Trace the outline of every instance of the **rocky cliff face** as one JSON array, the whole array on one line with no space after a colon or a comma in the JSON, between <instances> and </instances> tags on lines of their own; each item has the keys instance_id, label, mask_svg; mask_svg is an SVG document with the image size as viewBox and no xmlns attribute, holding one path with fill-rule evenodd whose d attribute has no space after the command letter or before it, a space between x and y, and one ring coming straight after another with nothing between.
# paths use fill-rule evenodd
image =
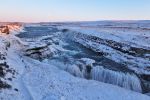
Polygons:
<instances>
[{"instance_id":1,"label":"rocky cliff face","mask_svg":"<svg viewBox=\"0 0 150 100\"><path fill-rule=\"evenodd\" d=\"M9 27L7 26L0 26L0 32L2 33L9 34Z\"/></svg>"},{"instance_id":2,"label":"rocky cliff face","mask_svg":"<svg viewBox=\"0 0 150 100\"><path fill-rule=\"evenodd\" d=\"M0 33L5 34L10 34L11 29L12 30L15 30L23 26L19 23L8 23L6 24L0 24Z\"/></svg>"}]
</instances>

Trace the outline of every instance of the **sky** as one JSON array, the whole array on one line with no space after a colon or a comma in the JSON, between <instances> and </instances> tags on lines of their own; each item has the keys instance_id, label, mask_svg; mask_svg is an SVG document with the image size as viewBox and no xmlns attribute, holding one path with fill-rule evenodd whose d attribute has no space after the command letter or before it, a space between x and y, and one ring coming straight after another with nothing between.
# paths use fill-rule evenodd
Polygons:
<instances>
[{"instance_id":1,"label":"sky","mask_svg":"<svg viewBox=\"0 0 150 100\"><path fill-rule=\"evenodd\" d=\"M150 0L0 0L0 21L3 22L9 21L14 22L14 21L25 22L47 22L66 21L89 21L108 20L150 20Z\"/></svg>"}]
</instances>

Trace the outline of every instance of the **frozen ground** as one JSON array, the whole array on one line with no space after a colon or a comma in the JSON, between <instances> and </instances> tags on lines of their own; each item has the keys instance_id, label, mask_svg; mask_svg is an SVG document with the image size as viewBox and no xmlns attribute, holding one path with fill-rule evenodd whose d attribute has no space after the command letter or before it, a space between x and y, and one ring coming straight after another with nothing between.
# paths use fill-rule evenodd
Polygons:
<instances>
[{"instance_id":1,"label":"frozen ground","mask_svg":"<svg viewBox=\"0 0 150 100\"><path fill-rule=\"evenodd\" d=\"M139 23L135 21L136 22L133 21L132 23L126 22L122 23L120 22L112 23L114 22L100 23L96 22L92 24L88 23L89 24L78 23L77 25L75 24L70 24L65 26L61 26L61 28L70 30L70 33L72 32L72 34L71 34L67 34L71 36L74 35L74 37L75 41L81 44L94 50L95 51L104 53L106 57L120 63L123 63L129 65L127 66L134 70L138 72L136 73L145 73L150 74L148 70L149 70L150 62L149 63L150 58L149 53L150 55L150 36L149 31L150 33L149 27L150 29L150 23L149 23L145 21ZM137 70L137 66L139 68L140 66L140 71L138 68ZM145 24L145 28L144 26Z\"/></svg>"},{"instance_id":2,"label":"frozen ground","mask_svg":"<svg viewBox=\"0 0 150 100\"><path fill-rule=\"evenodd\" d=\"M67 32L62 32L54 28L55 32L49 33L46 28L46 36L41 37L40 33L44 31L37 30L40 25L33 24L28 27L36 26L35 31L32 35L37 33L39 37L27 36L27 38L23 38L21 39L13 35L20 32L18 29L14 31L8 36L4 35L0 35L0 51L2 56L4 56L0 58L6 58L0 60L2 64L6 63L9 67L3 70L11 70L6 72L4 77L0 76L0 79L8 85L8 87L0 89L0 99L5 100L81 100L142 100L149 100L150 97L141 93L141 87L139 78L131 71L131 72L126 69L117 67L113 70L115 68L109 68L109 64L120 66L112 61L106 60L105 62L109 62L108 66L104 65L104 68L98 65L99 59L103 59L98 54L83 47L90 46L90 47L93 45L89 45L87 41L80 41L80 38L76 37L76 31L81 33L84 29L73 30L76 28L82 28L80 27L74 26L75 28L69 26L63 25L70 30L69 34L75 35L75 39L70 37ZM149 45L146 45L146 41L145 44L137 44L141 47L149 50ZM142 66L139 68L140 73L149 73L149 70L140 71L144 66ZM70 41L70 39L77 42L82 43L87 44L83 46ZM149 60L142 56L145 62L149 64ZM93 35L87 33L84 30L83 33L92 37ZM34 32L34 29L25 30L25 31L31 33L30 31ZM136 88L133 89L127 86L131 85ZM93 80L90 79L92 74ZM102 35L94 35L99 37ZM117 52L115 54L111 56L116 56ZM105 63L101 61L102 65ZM105 74L104 78L101 76ZM109 78L108 82L105 81ZM118 85L115 81L119 82ZM24 35L19 37L25 37ZM67 39L69 41L63 41ZM116 41L120 43L122 41ZM123 55L119 55L120 58ZM92 71L91 75L89 71ZM129 82L130 78L132 80ZM123 86L118 87L123 84ZM29 35L28 33L24 34ZM90 42L89 38L87 38ZM119 65L122 67L123 65ZM7 66L3 66L4 68ZM139 63L142 64L143 62ZM141 57L141 55L138 56Z\"/></svg>"},{"instance_id":3,"label":"frozen ground","mask_svg":"<svg viewBox=\"0 0 150 100\"><path fill-rule=\"evenodd\" d=\"M149 71L150 65L150 33L149 35L150 29L150 22L148 21L104 21L100 22L95 22L75 23L77 24L71 23L67 24L58 26L60 27L67 37L72 38L72 40L92 50L101 54L105 57L113 61L124 65L125 66L120 66L121 68L125 67L131 70L139 76L145 84L145 80L149 82L147 84L146 82L146 87L144 86L146 89L148 88L150 83L149 84L150 78L149 80L150 74L150 69ZM113 66L115 65L110 65Z\"/></svg>"}]
</instances>

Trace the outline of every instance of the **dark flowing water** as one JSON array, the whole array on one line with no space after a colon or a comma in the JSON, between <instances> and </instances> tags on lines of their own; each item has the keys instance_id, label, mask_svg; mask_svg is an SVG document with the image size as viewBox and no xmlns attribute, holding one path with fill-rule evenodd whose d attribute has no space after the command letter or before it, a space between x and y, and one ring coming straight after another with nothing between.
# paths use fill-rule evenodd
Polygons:
<instances>
[{"instance_id":1,"label":"dark flowing water","mask_svg":"<svg viewBox=\"0 0 150 100\"><path fill-rule=\"evenodd\" d=\"M33 26L29 27L25 27L25 32L21 32L23 33L17 35L18 37L23 38L32 38L37 37L50 35L56 32L58 32L58 29L54 27L44 26Z\"/></svg>"}]
</instances>

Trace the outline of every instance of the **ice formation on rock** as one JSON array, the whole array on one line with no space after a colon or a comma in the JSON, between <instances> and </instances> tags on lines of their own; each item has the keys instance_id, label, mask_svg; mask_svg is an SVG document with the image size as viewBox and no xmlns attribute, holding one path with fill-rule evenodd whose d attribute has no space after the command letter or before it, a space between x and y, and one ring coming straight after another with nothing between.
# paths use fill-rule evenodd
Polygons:
<instances>
[{"instance_id":1,"label":"ice formation on rock","mask_svg":"<svg viewBox=\"0 0 150 100\"><path fill-rule=\"evenodd\" d=\"M140 80L139 80L137 76L132 74L126 73L127 74L123 73L114 71L106 69L100 66L96 66L95 68L94 66L91 72L91 75L92 79L107 83L108 83L120 86L120 87L124 87L124 88L133 90L135 91L140 92L142 91L141 86Z\"/></svg>"}]
</instances>

